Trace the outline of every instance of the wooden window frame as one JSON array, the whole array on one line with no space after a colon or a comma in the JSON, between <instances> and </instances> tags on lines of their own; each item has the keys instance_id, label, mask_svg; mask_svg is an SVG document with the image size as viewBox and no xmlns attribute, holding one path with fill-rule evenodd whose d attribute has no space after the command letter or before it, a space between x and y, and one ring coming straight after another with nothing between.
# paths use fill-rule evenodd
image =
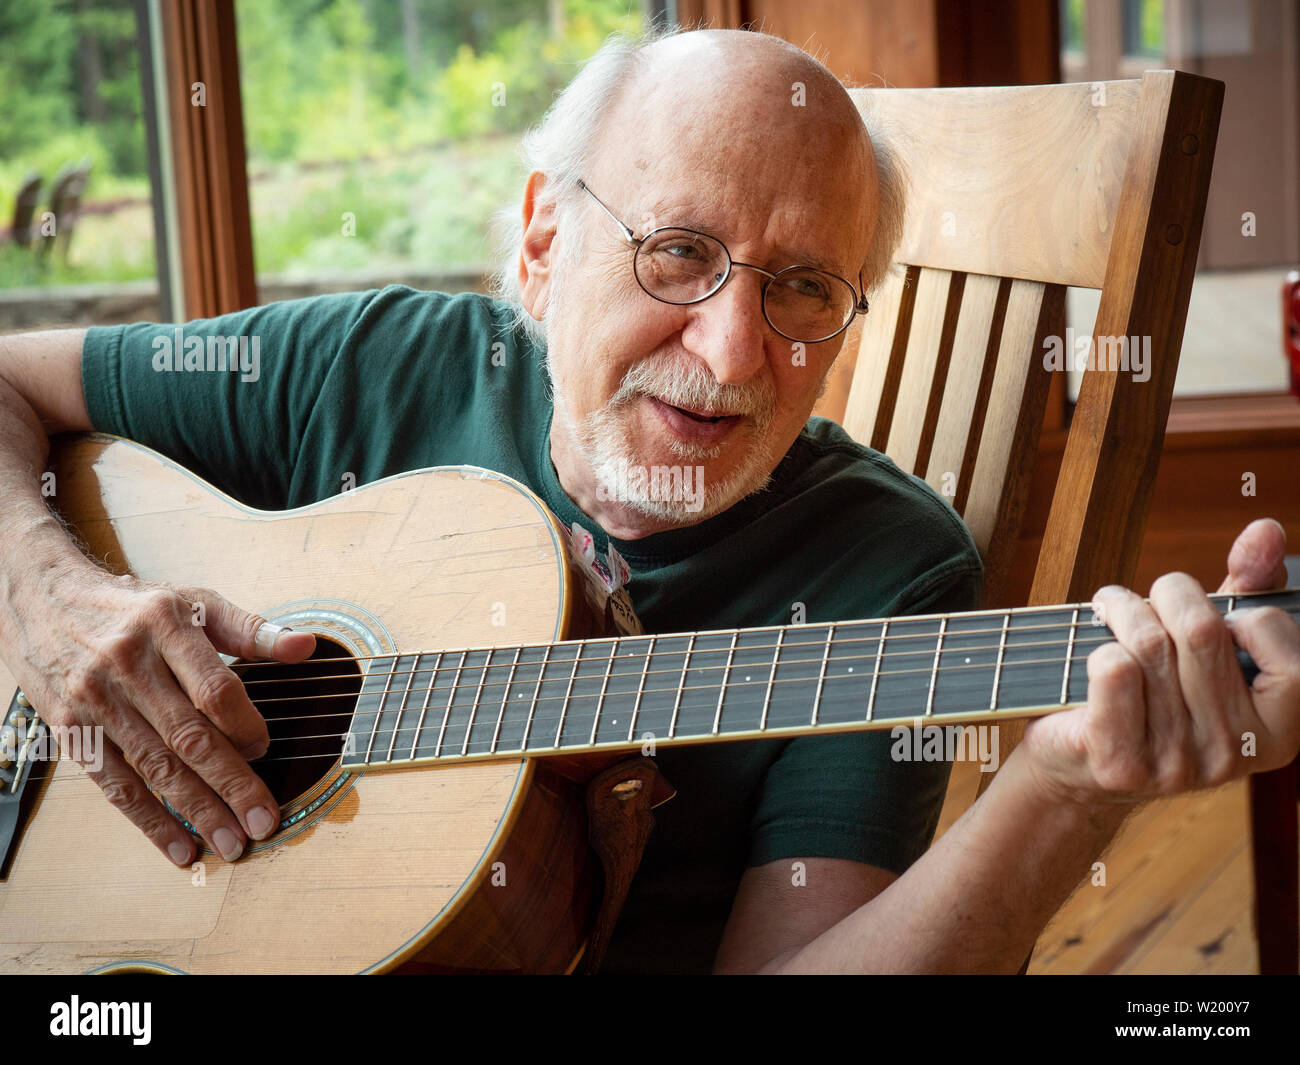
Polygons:
<instances>
[{"instance_id":1,"label":"wooden window frame","mask_svg":"<svg viewBox=\"0 0 1300 1065\"><path fill-rule=\"evenodd\" d=\"M258 304L253 255L234 0L151 0L149 15L161 38L163 57L163 91L170 149L164 162L170 164L174 233L179 284L173 287L173 315L177 320L212 317Z\"/></svg>"}]
</instances>

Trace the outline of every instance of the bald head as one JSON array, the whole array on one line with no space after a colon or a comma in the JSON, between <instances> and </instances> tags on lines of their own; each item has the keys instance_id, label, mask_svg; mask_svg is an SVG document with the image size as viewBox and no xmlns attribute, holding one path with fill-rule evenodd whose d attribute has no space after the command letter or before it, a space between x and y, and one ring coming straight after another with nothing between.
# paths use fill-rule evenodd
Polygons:
<instances>
[{"instance_id":1,"label":"bald head","mask_svg":"<svg viewBox=\"0 0 1300 1065\"><path fill-rule=\"evenodd\" d=\"M681 196L672 185L672 176L685 172L700 180L724 182L753 209L780 214L796 203L816 213L852 206L851 218L844 218L856 246L838 265L855 281L874 230L877 202L877 172L871 142L855 104L832 73L803 50L771 35L737 30L701 30L666 37L649 45L613 100L590 151L589 182L609 189L613 183L642 188L654 183L662 189L647 208L655 218Z\"/></svg>"}]
</instances>

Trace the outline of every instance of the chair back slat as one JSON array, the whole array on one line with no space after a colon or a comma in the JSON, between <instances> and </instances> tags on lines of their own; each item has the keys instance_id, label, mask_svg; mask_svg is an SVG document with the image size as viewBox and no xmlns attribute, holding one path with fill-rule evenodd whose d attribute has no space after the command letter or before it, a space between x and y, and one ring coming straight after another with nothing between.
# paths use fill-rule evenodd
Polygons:
<instances>
[{"instance_id":1,"label":"chair back slat","mask_svg":"<svg viewBox=\"0 0 1300 1065\"><path fill-rule=\"evenodd\" d=\"M885 450L900 467L919 476L924 476L940 408L965 277L945 270L922 270L919 275L898 392Z\"/></svg>"},{"instance_id":2,"label":"chair back slat","mask_svg":"<svg viewBox=\"0 0 1300 1065\"><path fill-rule=\"evenodd\" d=\"M942 391L942 401L925 477L933 488L952 503L959 513L965 512L991 384L997 361L998 345L1010 287L1009 281L985 275L966 275L961 307L953 340L947 379ZM983 553L986 547L977 534L977 543Z\"/></svg>"},{"instance_id":3,"label":"chair back slat","mask_svg":"<svg viewBox=\"0 0 1300 1065\"><path fill-rule=\"evenodd\" d=\"M881 449L903 470L923 478L962 515L986 564L985 600L999 601L1019 526L1051 378L1041 359L1046 336L1063 333L1064 286L914 268L889 278L869 318L882 311L874 326L863 327L859 360L843 424L854 438L883 441ZM893 324L889 359L866 355Z\"/></svg>"},{"instance_id":4,"label":"chair back slat","mask_svg":"<svg viewBox=\"0 0 1300 1065\"><path fill-rule=\"evenodd\" d=\"M959 507L985 562L985 604L1002 605L1030 484L1051 381L1042 359L1045 338L1064 332L1064 286L1017 280L1003 283L1007 299L1000 321L995 317L989 345L997 347L987 397L982 410L968 492Z\"/></svg>"},{"instance_id":5,"label":"chair back slat","mask_svg":"<svg viewBox=\"0 0 1300 1065\"><path fill-rule=\"evenodd\" d=\"M857 440L879 451L886 451L889 432L899 388L910 328L919 270L893 271L875 291L855 349L845 348L855 357L853 381L841 423L847 432Z\"/></svg>"}]
</instances>

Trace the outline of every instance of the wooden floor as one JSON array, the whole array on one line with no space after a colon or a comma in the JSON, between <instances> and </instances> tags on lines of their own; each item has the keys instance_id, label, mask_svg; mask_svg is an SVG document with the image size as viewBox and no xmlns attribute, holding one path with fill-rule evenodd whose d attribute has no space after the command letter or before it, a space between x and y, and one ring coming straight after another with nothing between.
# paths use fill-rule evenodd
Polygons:
<instances>
[{"instance_id":1,"label":"wooden floor","mask_svg":"<svg viewBox=\"0 0 1300 1065\"><path fill-rule=\"evenodd\" d=\"M1106 865L1106 886L1081 885L1040 936L1028 972L1032 974L1250 974L1258 971L1252 919L1251 865L1245 781L1212 790L1149 803L1131 815L1102 859ZM980 774L977 762L956 763L938 832L946 830L972 803Z\"/></svg>"}]
</instances>

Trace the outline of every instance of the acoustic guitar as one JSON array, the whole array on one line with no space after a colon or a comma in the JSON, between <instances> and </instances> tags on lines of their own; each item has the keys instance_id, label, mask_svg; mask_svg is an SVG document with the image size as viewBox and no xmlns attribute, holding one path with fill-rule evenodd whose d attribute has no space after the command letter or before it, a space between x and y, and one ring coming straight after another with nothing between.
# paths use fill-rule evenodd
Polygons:
<instances>
[{"instance_id":1,"label":"acoustic guitar","mask_svg":"<svg viewBox=\"0 0 1300 1065\"><path fill-rule=\"evenodd\" d=\"M0 969L16 972L563 972L575 969L587 944L603 876L587 834L586 782L600 769L669 746L925 724L944 728L1059 711L1085 701L1087 653L1111 636L1082 605L655 635L609 636L582 596L563 527L531 490L504 476L473 467L440 467L392 476L295 511L265 512L245 507L157 453L117 437L94 434L57 439L52 457L56 507L88 551L114 572L215 590L243 608L317 635L316 655L302 665L230 661L268 725L271 747L254 765L280 802L281 822L274 834L229 864L202 845L193 869L176 869L117 811L71 757L52 757L40 716L0 665L10 751L0 761ZM1248 597L1297 610L1300 591ZM1226 611L1241 596L1213 598Z\"/></svg>"}]
</instances>

